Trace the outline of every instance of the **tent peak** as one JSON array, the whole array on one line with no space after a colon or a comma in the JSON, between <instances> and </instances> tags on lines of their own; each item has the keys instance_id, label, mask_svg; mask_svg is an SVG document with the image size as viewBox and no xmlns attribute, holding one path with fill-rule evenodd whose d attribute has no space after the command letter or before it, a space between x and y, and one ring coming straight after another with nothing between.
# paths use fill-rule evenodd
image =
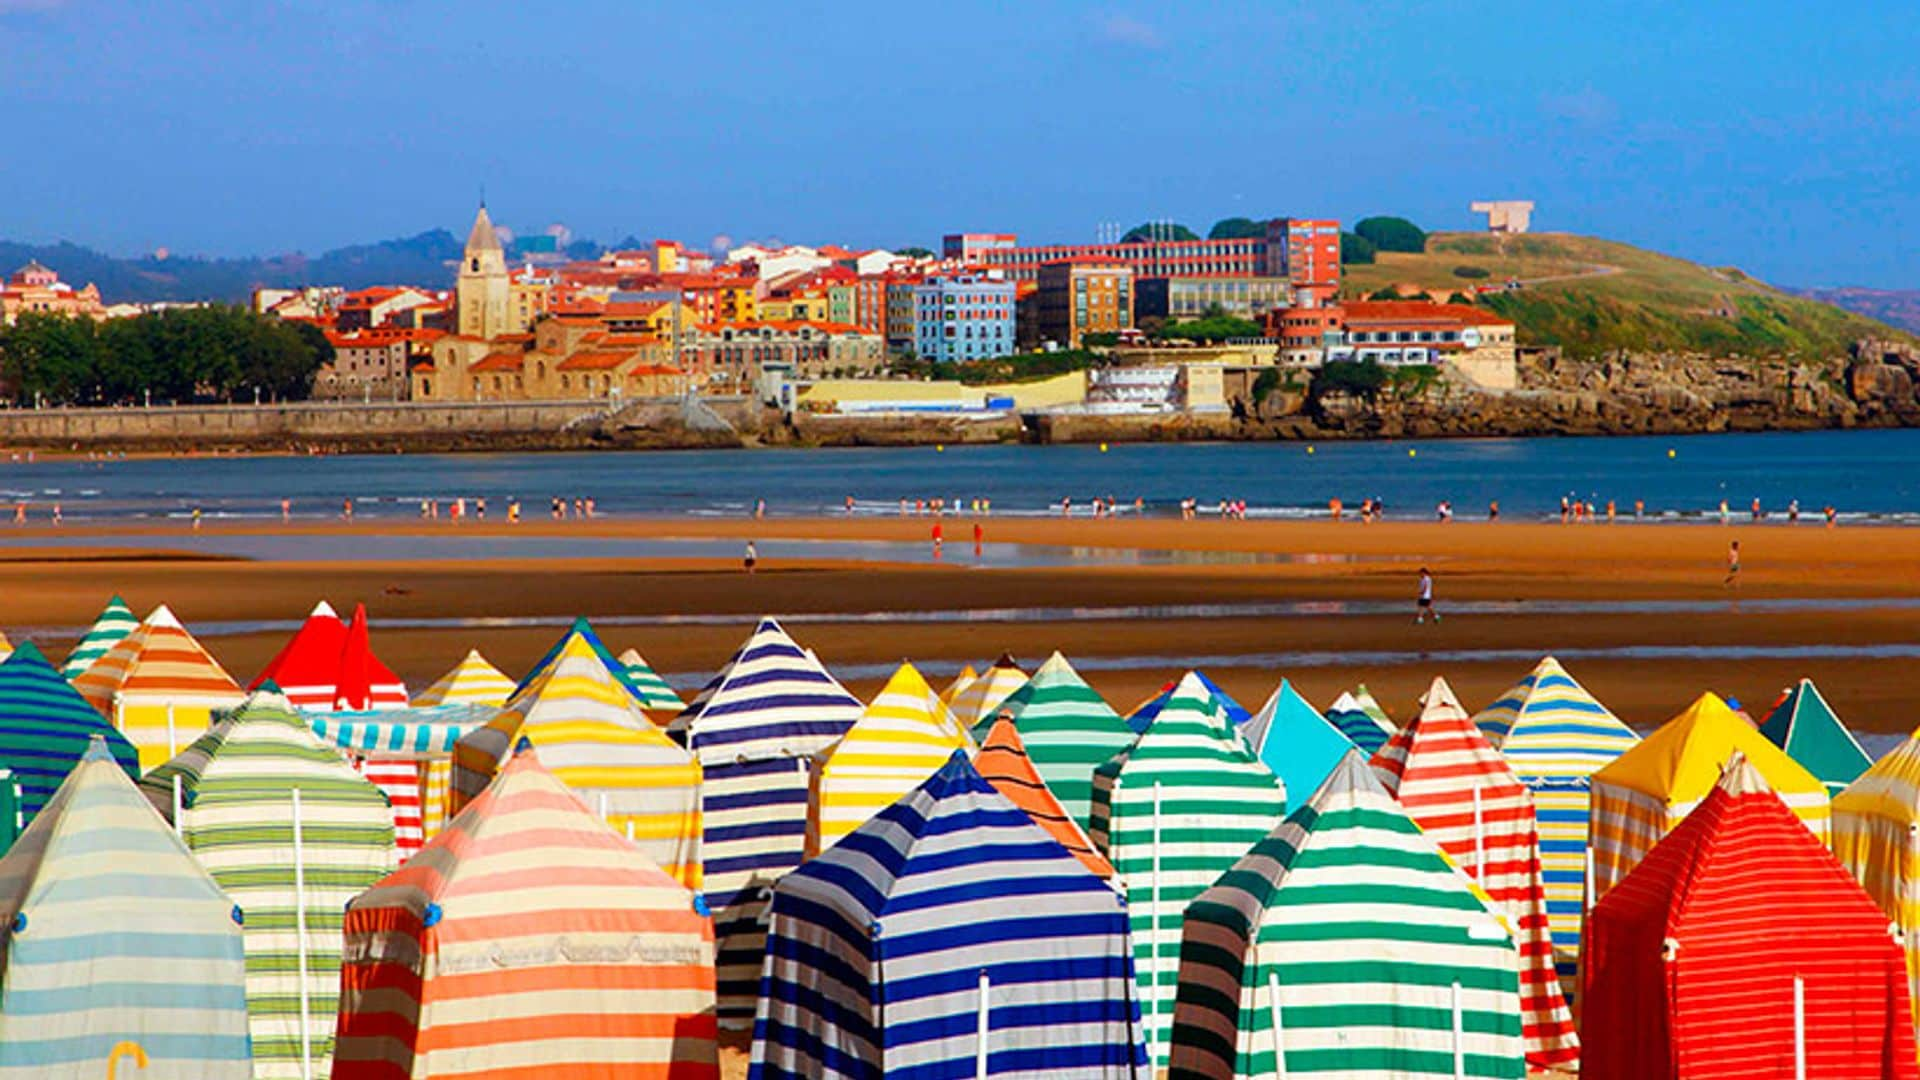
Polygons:
<instances>
[{"instance_id":1,"label":"tent peak","mask_svg":"<svg viewBox=\"0 0 1920 1080\"><path fill-rule=\"evenodd\" d=\"M317 603L310 613L309 618L331 617L336 619L339 617L336 611L329 602L323 599Z\"/></svg>"},{"instance_id":2,"label":"tent peak","mask_svg":"<svg viewBox=\"0 0 1920 1080\"><path fill-rule=\"evenodd\" d=\"M164 603L157 606L149 615L145 621L149 626L185 629L173 611Z\"/></svg>"}]
</instances>

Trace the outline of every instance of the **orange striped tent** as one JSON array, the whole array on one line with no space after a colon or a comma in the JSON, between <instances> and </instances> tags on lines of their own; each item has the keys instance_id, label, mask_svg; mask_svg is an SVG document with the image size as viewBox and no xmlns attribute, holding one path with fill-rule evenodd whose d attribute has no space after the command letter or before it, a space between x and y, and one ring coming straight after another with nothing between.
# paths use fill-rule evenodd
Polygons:
<instances>
[{"instance_id":1,"label":"orange striped tent","mask_svg":"<svg viewBox=\"0 0 1920 1080\"><path fill-rule=\"evenodd\" d=\"M1527 1063L1539 1069L1574 1062L1580 1047L1557 974L1546 907L1536 816L1531 795L1461 706L1445 680L1436 678L1424 698L1422 714L1395 734L1370 762L1387 790L1440 849L1486 893L1492 910L1506 922L1519 949L1520 990Z\"/></svg>"},{"instance_id":2,"label":"orange striped tent","mask_svg":"<svg viewBox=\"0 0 1920 1080\"><path fill-rule=\"evenodd\" d=\"M1038 774L1011 717L1003 715L993 722L975 760L975 768L989 784L1028 814L1045 831L1103 880L1110 880L1114 873L1111 864L1094 849L1086 834L1067 812Z\"/></svg>"},{"instance_id":3,"label":"orange striped tent","mask_svg":"<svg viewBox=\"0 0 1920 1080\"><path fill-rule=\"evenodd\" d=\"M414 858L348 904L334 1074L362 1080L520 1080L537 1077L600 1080L717 1080L715 934L701 902L589 809L523 743L494 780Z\"/></svg>"},{"instance_id":4,"label":"orange striped tent","mask_svg":"<svg viewBox=\"0 0 1920 1080\"><path fill-rule=\"evenodd\" d=\"M74 680L74 687L137 748L142 771L148 771L170 760L209 728L212 710L238 708L247 695L163 604Z\"/></svg>"}]
</instances>

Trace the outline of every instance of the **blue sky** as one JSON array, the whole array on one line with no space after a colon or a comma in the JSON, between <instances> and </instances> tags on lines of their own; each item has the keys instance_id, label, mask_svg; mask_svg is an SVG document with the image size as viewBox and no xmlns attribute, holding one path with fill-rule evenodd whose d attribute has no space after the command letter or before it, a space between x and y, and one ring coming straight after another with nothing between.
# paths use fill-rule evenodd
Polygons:
<instances>
[{"instance_id":1,"label":"blue sky","mask_svg":"<svg viewBox=\"0 0 1920 1080\"><path fill-rule=\"evenodd\" d=\"M1036 240L1090 239L1098 222L1170 217L1202 229L1221 216L1403 214L1431 228L1468 228L1473 198L1530 197L1539 204L1535 227L1610 236L1789 283L1920 286L1920 22L1910 4L1298 3L1220 4L611 3L350 0L322 3L137 0L0 0L0 124L8 151L0 176L0 237L42 241L64 238L118 252L264 253L329 247L466 224L482 184L498 220L520 228L563 222L582 235L933 245L946 230L1003 230Z\"/></svg>"}]
</instances>

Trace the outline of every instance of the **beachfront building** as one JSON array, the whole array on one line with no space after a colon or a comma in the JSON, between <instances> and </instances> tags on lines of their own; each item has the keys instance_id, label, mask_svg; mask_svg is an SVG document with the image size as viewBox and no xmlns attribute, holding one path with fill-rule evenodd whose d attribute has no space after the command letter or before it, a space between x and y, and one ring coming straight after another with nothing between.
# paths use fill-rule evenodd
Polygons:
<instances>
[{"instance_id":1,"label":"beachfront building","mask_svg":"<svg viewBox=\"0 0 1920 1080\"><path fill-rule=\"evenodd\" d=\"M531 333L513 333L487 338L451 334L434 342L430 359L413 365L410 391L414 400L435 402L565 400L669 396L684 393L690 384L686 374L675 362L671 344L657 333L614 332L599 318L555 317L542 320Z\"/></svg>"},{"instance_id":2,"label":"beachfront building","mask_svg":"<svg viewBox=\"0 0 1920 1080\"><path fill-rule=\"evenodd\" d=\"M104 320L107 316L98 288L90 283L77 289L61 280L59 274L33 259L11 275L0 290L0 321L12 326L22 314L40 314Z\"/></svg>"},{"instance_id":3,"label":"beachfront building","mask_svg":"<svg viewBox=\"0 0 1920 1080\"><path fill-rule=\"evenodd\" d=\"M1352 301L1322 306L1300 305L1272 310L1266 320L1265 335L1280 342L1280 362L1309 366L1338 361L1372 362L1389 367L1448 364L1480 388L1511 389L1517 386L1516 327L1511 320L1475 305L1403 301Z\"/></svg>"},{"instance_id":4,"label":"beachfront building","mask_svg":"<svg viewBox=\"0 0 1920 1080\"><path fill-rule=\"evenodd\" d=\"M921 359L956 362L994 358L1013 354L1015 347L1015 284L1005 274L990 270L948 273L931 276L915 289L916 352Z\"/></svg>"},{"instance_id":5,"label":"beachfront building","mask_svg":"<svg viewBox=\"0 0 1920 1080\"><path fill-rule=\"evenodd\" d=\"M1290 282L1284 277L1234 276L1143 277L1135 284L1134 319L1192 320L1202 318L1216 308L1227 314L1259 321L1274 309L1289 306L1293 300Z\"/></svg>"},{"instance_id":6,"label":"beachfront building","mask_svg":"<svg viewBox=\"0 0 1920 1080\"><path fill-rule=\"evenodd\" d=\"M1049 264L1041 268L1035 301L1039 339L1069 348L1080 348L1086 334L1115 334L1134 325L1134 280L1132 267L1123 260L1098 256L1086 256Z\"/></svg>"},{"instance_id":7,"label":"beachfront building","mask_svg":"<svg viewBox=\"0 0 1920 1080\"><path fill-rule=\"evenodd\" d=\"M333 359L316 372L311 396L317 400L383 401L406 400L410 394L410 370L414 364L431 360L433 343L446 335L442 330L385 326L348 333L327 332L326 337L333 350Z\"/></svg>"},{"instance_id":8,"label":"beachfront building","mask_svg":"<svg viewBox=\"0 0 1920 1080\"><path fill-rule=\"evenodd\" d=\"M738 392L755 383L765 370L777 370L801 379L816 379L838 374L858 376L877 374L886 364L886 352L882 336L857 325L825 321L773 320L704 323L693 327L680 353L680 363L691 373L694 385L715 392Z\"/></svg>"}]
</instances>

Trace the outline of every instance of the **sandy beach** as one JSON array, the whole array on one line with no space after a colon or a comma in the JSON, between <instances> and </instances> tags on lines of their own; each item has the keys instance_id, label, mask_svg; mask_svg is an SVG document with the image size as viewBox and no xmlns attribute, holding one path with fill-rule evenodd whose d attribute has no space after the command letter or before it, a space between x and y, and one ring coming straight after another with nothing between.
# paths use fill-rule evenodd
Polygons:
<instances>
[{"instance_id":1,"label":"sandy beach","mask_svg":"<svg viewBox=\"0 0 1920 1080\"><path fill-rule=\"evenodd\" d=\"M1476 709L1513 682L1540 653L1556 652L1588 687L1630 724L1654 726L1709 688L1762 710L1790 680L1811 676L1856 729L1901 734L1915 725L1905 677L1920 639L1920 531L1804 524L1709 526L1176 521L1165 519L984 519L987 543L1101 552L1090 564L989 570L970 566L972 518L947 516L943 557L935 561L928 544L933 518L596 520L26 528L0 551L0 623L10 634L85 626L112 591L141 612L168 602L189 627L261 622L289 625L322 597L348 611L358 601L369 605L376 648L411 686L425 685L473 646L517 675L559 635L555 622L579 614L610 621L602 633L614 648L638 647L659 670L696 682L725 658L761 613L795 616L795 634L863 695L878 687L883 670L910 658L936 680L1009 651L1030 668L1056 647L1083 666L1087 679L1123 710L1152 694L1190 660L1252 709L1284 675L1322 705L1342 689L1365 680L1390 710L1401 714L1436 673ZM747 539L904 542L887 559L763 559L757 574L733 558L459 558L359 561L352 556L356 537L699 538L743 545ZM300 535L328 544L329 563L223 558L195 550L219 535ZM286 629L208 633L205 643L240 681L248 681L285 641ZM1440 610L1459 605L1440 627L1411 624L1416 572L1423 564L1437 577ZM1739 540L1744 564L1737 590L1723 587L1728 543ZM708 618L689 624L619 625L618 619ZM48 630L34 634L57 655L71 638ZM539 625L477 625L462 621L516 617ZM114 545L136 534L157 547Z\"/></svg>"}]
</instances>

